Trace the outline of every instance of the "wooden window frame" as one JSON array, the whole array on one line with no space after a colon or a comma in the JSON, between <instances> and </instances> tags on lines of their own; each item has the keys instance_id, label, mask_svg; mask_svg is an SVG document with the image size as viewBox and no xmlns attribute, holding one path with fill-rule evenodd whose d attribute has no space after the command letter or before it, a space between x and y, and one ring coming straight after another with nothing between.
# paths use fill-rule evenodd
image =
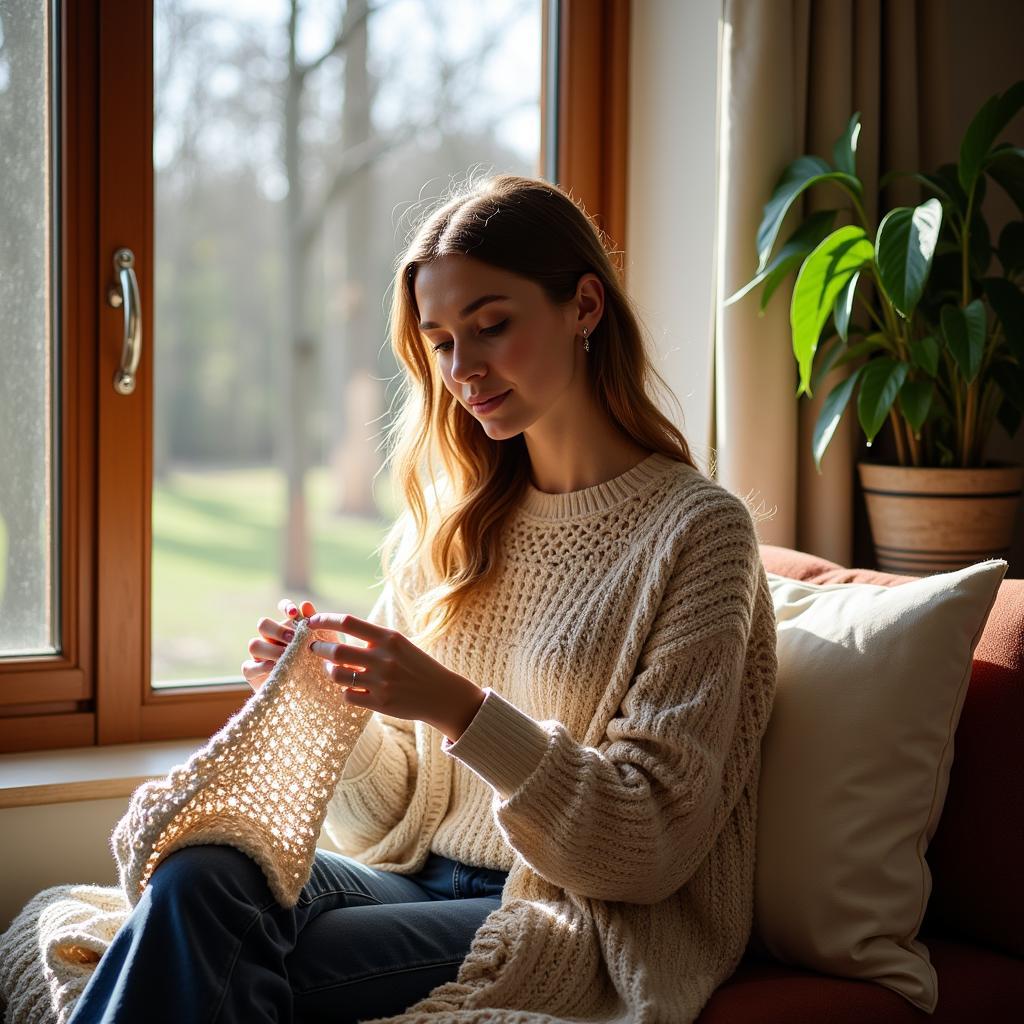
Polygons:
<instances>
[{"instance_id":1,"label":"wooden window frame","mask_svg":"<svg viewBox=\"0 0 1024 1024\"><path fill-rule=\"evenodd\" d=\"M620 254L625 245L628 159L628 102L630 19L630 0L563 0L559 5L559 44L557 124L558 151L556 177L560 185L577 198L614 245L616 265L625 279L625 266Z\"/></svg>"},{"instance_id":2,"label":"wooden window frame","mask_svg":"<svg viewBox=\"0 0 1024 1024\"><path fill-rule=\"evenodd\" d=\"M62 157L57 192L58 235L62 241L56 324L61 376L58 446L60 451L59 520L56 526L60 589L53 599L61 634L60 655L0 660L0 752L94 744L96 715L93 709L94 602L91 585L95 577L94 529L95 492L94 393L92 385L94 337L89 294L95 290L94 260L96 167L94 161L96 121L96 52L91 40L82 40L94 21L88 0L80 5L61 5L55 60L60 60L59 93L54 99ZM75 81L69 80L67 54L80 50L80 59L72 63Z\"/></svg>"},{"instance_id":3,"label":"wooden window frame","mask_svg":"<svg viewBox=\"0 0 1024 1024\"><path fill-rule=\"evenodd\" d=\"M152 402L153 275L152 58L153 0L65 0L59 5L60 117L59 237L62 241L58 325L61 365L59 548L61 586L58 601L62 654L0 660L0 753L210 736L252 695L248 684L150 688L149 628L151 581ZM550 136L557 140L552 176L585 207L619 250L625 237L630 0L543 0L541 168L552 166ZM134 250L142 305L142 356L134 394L114 397L111 383L119 360L123 314L105 301L114 280L112 254L123 245ZM547 119L551 36L557 36L557 122L553 133Z\"/></svg>"}]
</instances>

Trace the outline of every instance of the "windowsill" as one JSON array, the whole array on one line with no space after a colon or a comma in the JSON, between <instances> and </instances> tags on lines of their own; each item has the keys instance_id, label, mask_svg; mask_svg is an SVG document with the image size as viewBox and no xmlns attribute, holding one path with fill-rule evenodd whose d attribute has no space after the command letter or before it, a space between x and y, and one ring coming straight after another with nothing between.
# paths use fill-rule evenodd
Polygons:
<instances>
[{"instance_id":1,"label":"windowsill","mask_svg":"<svg viewBox=\"0 0 1024 1024\"><path fill-rule=\"evenodd\" d=\"M128 796L143 782L164 777L172 766L184 763L193 752L205 743L208 737L197 737L193 739L109 745L102 747L84 747L0 754L0 809L33 805Z\"/></svg>"}]
</instances>

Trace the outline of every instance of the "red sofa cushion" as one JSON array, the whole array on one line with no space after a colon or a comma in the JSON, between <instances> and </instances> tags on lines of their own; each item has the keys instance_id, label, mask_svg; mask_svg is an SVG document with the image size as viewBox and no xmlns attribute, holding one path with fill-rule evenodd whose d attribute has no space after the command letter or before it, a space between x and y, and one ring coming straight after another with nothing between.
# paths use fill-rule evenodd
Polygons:
<instances>
[{"instance_id":1,"label":"red sofa cushion","mask_svg":"<svg viewBox=\"0 0 1024 1024\"><path fill-rule=\"evenodd\" d=\"M1024 579L1004 579L975 653L972 676L955 739L954 757L944 811L926 856L934 879L924 930L958 940L970 941L1024 958L1024 884L1020 876L1024 862L1024 695ZM911 582L915 577L844 567L822 558L784 547L764 544L760 546L765 571L812 583L864 582L892 586Z\"/></svg>"},{"instance_id":2,"label":"red sofa cushion","mask_svg":"<svg viewBox=\"0 0 1024 1024\"><path fill-rule=\"evenodd\" d=\"M889 989L872 982L836 978L755 958L745 959L735 973L712 996L698 1020L698 1024L886 1024L899 1024L928 1021L934 1024L962 1024L969 1021L993 1022L1017 1020L1024 1002L1024 962L1000 953L923 935L938 976L938 1002L935 1014L929 1015Z\"/></svg>"}]
</instances>

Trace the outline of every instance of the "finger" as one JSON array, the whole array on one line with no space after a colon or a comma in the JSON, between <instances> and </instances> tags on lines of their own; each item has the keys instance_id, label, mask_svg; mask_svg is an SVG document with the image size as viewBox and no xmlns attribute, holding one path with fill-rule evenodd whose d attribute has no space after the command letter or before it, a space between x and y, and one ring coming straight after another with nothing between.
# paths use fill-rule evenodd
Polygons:
<instances>
[{"instance_id":1,"label":"finger","mask_svg":"<svg viewBox=\"0 0 1024 1024\"><path fill-rule=\"evenodd\" d=\"M301 615L304 617L312 616L316 611L315 605L311 601L307 600L302 602L301 609Z\"/></svg>"},{"instance_id":2,"label":"finger","mask_svg":"<svg viewBox=\"0 0 1024 1024\"><path fill-rule=\"evenodd\" d=\"M254 637L250 639L247 648L248 652L256 659L265 660L276 662L283 652L281 645L274 641L265 639L261 637Z\"/></svg>"},{"instance_id":3,"label":"finger","mask_svg":"<svg viewBox=\"0 0 1024 1024\"><path fill-rule=\"evenodd\" d=\"M258 684L264 680L269 676L272 663L256 659L250 659L242 663L241 669L243 676L252 688L255 690Z\"/></svg>"},{"instance_id":4,"label":"finger","mask_svg":"<svg viewBox=\"0 0 1024 1024\"><path fill-rule=\"evenodd\" d=\"M310 617L309 624L312 628L331 628L368 641L380 643L387 639L393 631L385 627L377 625L349 614L327 613L317 613Z\"/></svg>"},{"instance_id":5,"label":"finger","mask_svg":"<svg viewBox=\"0 0 1024 1024\"><path fill-rule=\"evenodd\" d=\"M341 685L343 689L355 689L362 692L369 692L369 683L365 677L366 672L361 672L350 667L334 664L328 668L327 675L333 681ZM353 672L355 672L355 681L353 681Z\"/></svg>"},{"instance_id":6,"label":"finger","mask_svg":"<svg viewBox=\"0 0 1024 1024\"><path fill-rule=\"evenodd\" d=\"M320 640L315 640L310 643L309 648L312 652L330 662L340 665L345 665L351 668L368 668L375 662L377 657L371 649L342 643Z\"/></svg>"},{"instance_id":7,"label":"finger","mask_svg":"<svg viewBox=\"0 0 1024 1024\"><path fill-rule=\"evenodd\" d=\"M270 675L270 671L273 667L272 663L264 662L256 657L251 657L247 661L242 663L242 674L249 683L258 682L265 677Z\"/></svg>"},{"instance_id":8,"label":"finger","mask_svg":"<svg viewBox=\"0 0 1024 1024\"><path fill-rule=\"evenodd\" d=\"M266 639L275 641L281 644L287 644L295 637L294 621L278 622L268 618L263 618L257 624L258 632Z\"/></svg>"},{"instance_id":9,"label":"finger","mask_svg":"<svg viewBox=\"0 0 1024 1024\"><path fill-rule=\"evenodd\" d=\"M290 599L282 598L277 605L278 609L287 616L294 618L298 616L298 609Z\"/></svg>"},{"instance_id":10,"label":"finger","mask_svg":"<svg viewBox=\"0 0 1024 1024\"><path fill-rule=\"evenodd\" d=\"M341 698L347 703L352 705L374 709L376 701L375 696L370 690L359 690L350 686L342 688Z\"/></svg>"}]
</instances>

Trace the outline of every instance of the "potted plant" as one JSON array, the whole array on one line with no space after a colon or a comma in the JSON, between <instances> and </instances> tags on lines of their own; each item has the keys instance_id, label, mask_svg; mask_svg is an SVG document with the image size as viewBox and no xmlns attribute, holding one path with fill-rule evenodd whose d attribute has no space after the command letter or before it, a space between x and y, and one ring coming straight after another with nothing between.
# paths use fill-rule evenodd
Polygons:
<instances>
[{"instance_id":1,"label":"potted plant","mask_svg":"<svg viewBox=\"0 0 1024 1024\"><path fill-rule=\"evenodd\" d=\"M824 399L812 436L816 469L854 393L858 418L869 446L888 421L899 461L895 466L858 461L879 568L915 575L958 568L985 557L1004 557L1008 553L1024 478L1022 465L982 460L985 445L996 419L1014 437L1024 412L1024 219L1012 219L1002 230L995 246L981 209L989 178L1005 189L1024 218L1024 149L995 141L1024 104L1024 79L984 103L965 131L957 164L945 163L935 173L889 172L879 186L899 175L912 176L929 196L919 206L890 208L876 226L869 223L855 161L861 116L856 112L833 147L832 162L804 154L785 168L765 205L757 236L758 267L754 278L725 301L727 306L762 284L759 316L788 273L798 267L790 304L792 344L800 375L796 396L809 396L828 371L850 363L850 372ZM798 197L812 186L828 184L845 197L851 222L835 228L836 209L818 211L805 218L773 255L782 222Z\"/></svg>"}]
</instances>

